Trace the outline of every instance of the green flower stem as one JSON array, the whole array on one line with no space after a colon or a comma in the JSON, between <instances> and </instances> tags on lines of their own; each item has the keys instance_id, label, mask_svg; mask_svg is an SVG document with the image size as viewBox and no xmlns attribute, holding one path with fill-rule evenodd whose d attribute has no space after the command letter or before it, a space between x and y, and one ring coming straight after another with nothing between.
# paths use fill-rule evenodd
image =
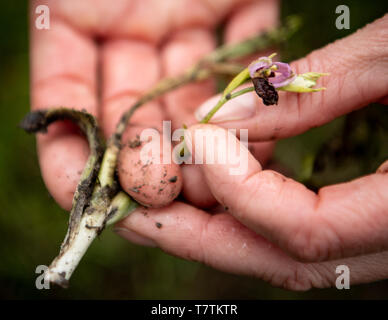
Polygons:
<instances>
[{"instance_id":1,"label":"green flower stem","mask_svg":"<svg viewBox=\"0 0 388 320\"><path fill-rule=\"evenodd\" d=\"M235 59L246 56L248 56L253 53L275 46L285 41L299 29L301 25L301 20L299 16L293 15L286 18L284 25L273 29L260 35L251 38L239 43L236 45L229 45L223 46L213 52L206 57L206 60L216 62Z\"/></svg>"},{"instance_id":2,"label":"green flower stem","mask_svg":"<svg viewBox=\"0 0 388 320\"><path fill-rule=\"evenodd\" d=\"M209 122L210 120L214 115L224 104L230 100L235 98L243 94L254 91L254 87L248 87L231 94L227 94L222 96L218 102L208 113L200 122L200 123L205 124Z\"/></svg>"},{"instance_id":3,"label":"green flower stem","mask_svg":"<svg viewBox=\"0 0 388 320\"><path fill-rule=\"evenodd\" d=\"M234 90L245 82L249 79L250 79L250 76L248 68L245 68L238 74L234 77L224 90L223 92L223 96L225 96L230 95L233 91Z\"/></svg>"},{"instance_id":4,"label":"green flower stem","mask_svg":"<svg viewBox=\"0 0 388 320\"><path fill-rule=\"evenodd\" d=\"M232 94L230 99L229 100L237 97L246 93L251 92L255 90L256 89L252 86L253 87L248 87L238 91Z\"/></svg>"},{"instance_id":5,"label":"green flower stem","mask_svg":"<svg viewBox=\"0 0 388 320\"><path fill-rule=\"evenodd\" d=\"M200 123L205 124L209 122L210 120L219 109L228 101L246 93L254 91L256 89L253 87L248 87L231 94L227 94L222 96L218 102L209 112L200 122ZM185 142L183 139L182 143L183 143L182 147L178 153L181 157L183 157L185 153L185 149L187 149L187 145L186 147Z\"/></svg>"}]
</instances>

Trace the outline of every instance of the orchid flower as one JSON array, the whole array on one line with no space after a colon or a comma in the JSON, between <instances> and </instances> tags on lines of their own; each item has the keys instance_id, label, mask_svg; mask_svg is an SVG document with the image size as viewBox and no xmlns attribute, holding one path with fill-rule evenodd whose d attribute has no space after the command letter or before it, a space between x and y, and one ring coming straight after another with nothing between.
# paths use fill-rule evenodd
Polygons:
<instances>
[{"instance_id":1,"label":"orchid flower","mask_svg":"<svg viewBox=\"0 0 388 320\"><path fill-rule=\"evenodd\" d=\"M273 62L272 58L277 54L275 53L267 57L261 57L253 61L250 65L235 76L222 93L214 107L209 110L205 116L201 116L197 115L198 120L202 123L207 123L222 106L232 99L251 91L256 91L257 95L262 98L264 105L273 105L277 104L279 99L278 90L299 93L315 92L327 89L323 87L318 88L314 88L318 80L321 76L328 75L327 73L310 72L298 75L294 73L289 64L282 62ZM249 87L236 91L237 88L243 84L250 79L255 87Z\"/></svg>"},{"instance_id":2,"label":"orchid flower","mask_svg":"<svg viewBox=\"0 0 388 320\"><path fill-rule=\"evenodd\" d=\"M252 62L248 67L250 76L252 79L260 77L268 78L268 82L272 84L274 88L284 87L289 84L295 79L295 75L288 63L278 62L272 62L272 58L277 54L273 54L268 57L262 57Z\"/></svg>"},{"instance_id":3,"label":"orchid flower","mask_svg":"<svg viewBox=\"0 0 388 320\"><path fill-rule=\"evenodd\" d=\"M303 74L297 76L292 70L289 64L282 62L273 62L272 59L276 54L275 53L267 57L261 57L251 63L248 67L249 73L255 88L256 93L262 98L265 105L270 105L277 104L278 100L278 95L276 89L285 91L296 92L314 92L326 89L324 88L312 88L316 85L316 81L322 76L328 74L322 73L311 72Z\"/></svg>"}]
</instances>

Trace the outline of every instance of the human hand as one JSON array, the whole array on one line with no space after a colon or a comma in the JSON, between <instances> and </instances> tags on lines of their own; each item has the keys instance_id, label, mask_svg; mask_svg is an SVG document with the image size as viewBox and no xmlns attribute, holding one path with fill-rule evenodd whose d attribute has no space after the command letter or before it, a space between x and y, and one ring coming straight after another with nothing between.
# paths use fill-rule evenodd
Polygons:
<instances>
[{"instance_id":1,"label":"human hand","mask_svg":"<svg viewBox=\"0 0 388 320\"><path fill-rule=\"evenodd\" d=\"M227 16L225 42L235 42L276 24L278 12L277 1L270 0L250 1L246 0L214 1L187 0L183 1L123 0L113 1L80 1L76 0L56 1L31 1L31 100L33 109L61 106L86 110L98 118L106 137L112 134L121 115L140 95L163 77L177 75L215 47L215 26ZM89 150L85 138L70 122L51 124L47 134L38 134L38 151L42 175L48 189L58 203L68 211L71 207L73 194L88 156ZM183 122L190 124L196 122L192 111L214 93L214 85L211 80L200 83L191 84L168 94L162 98L146 104L134 114L130 122L141 126L161 128L162 119L172 119L175 128ZM50 13L50 30L35 29L35 8L41 4L49 5ZM258 150L271 149L272 143L255 144ZM127 171L128 163L121 162L119 173Z\"/></svg>"},{"instance_id":2,"label":"human hand","mask_svg":"<svg viewBox=\"0 0 388 320\"><path fill-rule=\"evenodd\" d=\"M316 194L301 184L271 170L263 170L261 165L252 155L247 154L247 172L242 175L230 175L229 170L237 160L233 158L227 163L204 164L200 167L212 194L228 211L221 210L214 215L179 201L160 209L139 209L119 223L119 234L136 243L159 247L169 253L187 259L199 261L224 271L255 276L267 281L274 285L296 290L304 290L314 287L329 287L335 284L337 265L349 266L351 284L375 281L388 278L388 196L386 190L388 183L388 161L382 164L376 173L345 183L324 187ZM259 141L283 138L299 134L373 102L388 103L388 61L388 15L385 16L352 35L314 52L290 65L298 74L312 70L330 73L330 77L323 78L323 84L328 90L312 94L279 93L279 105L275 107L265 107L258 98L252 106L253 115L244 120L216 123L225 128L248 128L250 140ZM216 130L220 128L213 125L195 125L188 130L193 138L198 129ZM215 154L225 151L221 140L211 151ZM195 156L198 145L195 139L188 144ZM240 142L232 139L224 143Z\"/></svg>"}]
</instances>

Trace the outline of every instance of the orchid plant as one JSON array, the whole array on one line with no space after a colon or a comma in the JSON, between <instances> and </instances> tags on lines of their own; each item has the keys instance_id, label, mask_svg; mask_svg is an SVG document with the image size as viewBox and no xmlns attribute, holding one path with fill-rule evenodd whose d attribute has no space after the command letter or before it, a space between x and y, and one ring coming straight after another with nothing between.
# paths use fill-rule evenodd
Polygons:
<instances>
[{"instance_id":1,"label":"orchid plant","mask_svg":"<svg viewBox=\"0 0 388 320\"><path fill-rule=\"evenodd\" d=\"M279 98L277 90L300 93L315 92L326 89L323 87L315 88L318 78L329 74L327 73L310 72L298 75L294 73L289 64L282 62L273 62L276 52L268 56L261 57L251 62L248 67L243 70L236 76L232 80L223 92L219 101L200 122L207 124L214 115L227 101L254 90L262 100L264 104L268 106L277 104ZM253 86L247 87L237 91L233 91L245 83L251 79Z\"/></svg>"},{"instance_id":2,"label":"orchid plant","mask_svg":"<svg viewBox=\"0 0 388 320\"><path fill-rule=\"evenodd\" d=\"M191 82L200 81L215 75L236 75L224 90L219 101L200 122L207 123L218 110L229 100L248 92L255 91L266 105L277 104L278 100L277 90L293 92L312 92L321 90L325 88L314 88L318 79L326 74L311 72L296 76L287 63L271 61L275 54L266 57L262 57L254 61L246 68L241 71L241 67L229 60L247 56L261 50L278 45L292 35L299 26L299 19L295 17L288 17L285 26L279 27L231 46L222 46L203 58L184 73L174 78L167 78L162 80L142 96L122 115L115 132L106 143L101 136L97 120L90 114L85 112L61 107L29 112L20 125L23 129L30 133L45 132L50 124L58 120L68 119L76 123L84 133L89 142L90 154L73 197L73 202L69 220L68 232L61 246L59 254L53 261L45 274L45 279L60 286L67 287L71 276L83 256L94 239L109 225L116 222L126 216L140 205L122 190L115 174L118 156L121 146L121 139L130 119L136 110L146 103L168 92ZM251 79L253 85L236 91L237 88Z\"/></svg>"}]
</instances>

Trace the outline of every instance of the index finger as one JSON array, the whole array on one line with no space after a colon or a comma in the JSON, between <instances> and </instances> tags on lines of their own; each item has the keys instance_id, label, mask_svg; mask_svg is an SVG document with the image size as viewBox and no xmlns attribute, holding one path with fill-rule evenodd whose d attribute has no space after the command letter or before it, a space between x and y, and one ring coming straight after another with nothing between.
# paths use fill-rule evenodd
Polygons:
<instances>
[{"instance_id":1,"label":"index finger","mask_svg":"<svg viewBox=\"0 0 388 320\"><path fill-rule=\"evenodd\" d=\"M249 138L255 141L273 140L296 135L306 131L311 128L324 124L340 116L363 107L372 102L385 102L388 94L387 79L388 64L386 59L388 38L388 14L353 34L313 52L306 57L291 63L291 68L298 74L309 72L328 72L329 76L323 77L319 86L326 87L326 90L308 94L279 92L279 105L269 107L264 105L254 92L229 101L225 105L233 109L238 106L239 100L246 102L246 106L252 112L246 112L246 118L239 113L231 115L223 114L223 108L217 114L218 124L226 128L245 128L249 130ZM206 102L199 109L198 114L202 116L206 115L208 106ZM241 120L229 121L235 119L239 114Z\"/></svg>"},{"instance_id":2,"label":"index finger","mask_svg":"<svg viewBox=\"0 0 388 320\"><path fill-rule=\"evenodd\" d=\"M31 18L31 96L32 109L39 109L63 106L78 109L84 109L97 117L98 109L96 84L97 49L93 41L86 35L74 29L69 25L53 16L50 21L50 29L38 30L34 24L34 18ZM49 126L47 135L37 134L37 145L41 170L44 181L49 191L57 202L65 209L70 209L73 194L89 154L89 150L86 140L70 122L61 122ZM32 2L31 12L33 16L37 2Z\"/></svg>"}]
</instances>

